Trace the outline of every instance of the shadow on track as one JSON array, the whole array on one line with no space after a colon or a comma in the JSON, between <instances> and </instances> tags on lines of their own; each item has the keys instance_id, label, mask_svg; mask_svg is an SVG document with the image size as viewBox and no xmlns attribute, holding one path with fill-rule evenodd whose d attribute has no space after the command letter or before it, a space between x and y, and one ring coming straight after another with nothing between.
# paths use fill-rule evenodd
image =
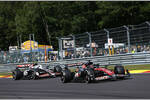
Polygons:
<instances>
[{"instance_id":1,"label":"shadow on track","mask_svg":"<svg viewBox=\"0 0 150 100\"><path fill-rule=\"evenodd\" d=\"M101 83L114 82L128 80L132 80L134 78L127 78L123 79L118 79L114 81L115 80L102 80L96 81L89 83L87 83L83 80L73 80L69 82L68 83L78 83L91 84L96 84ZM60 82L62 81L60 80L59 78ZM67 83L63 83L66 84L67 84Z\"/></svg>"}]
</instances>

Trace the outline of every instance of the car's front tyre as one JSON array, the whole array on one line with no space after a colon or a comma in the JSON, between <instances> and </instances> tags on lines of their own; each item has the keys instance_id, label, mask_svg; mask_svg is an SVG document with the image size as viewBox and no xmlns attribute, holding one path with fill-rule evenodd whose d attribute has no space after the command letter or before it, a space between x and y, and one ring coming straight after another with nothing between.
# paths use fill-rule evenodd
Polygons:
<instances>
[{"instance_id":1,"label":"car's front tyre","mask_svg":"<svg viewBox=\"0 0 150 100\"><path fill-rule=\"evenodd\" d=\"M15 69L12 73L13 79L15 80L19 80L23 77L23 73L18 69Z\"/></svg>"}]
</instances>

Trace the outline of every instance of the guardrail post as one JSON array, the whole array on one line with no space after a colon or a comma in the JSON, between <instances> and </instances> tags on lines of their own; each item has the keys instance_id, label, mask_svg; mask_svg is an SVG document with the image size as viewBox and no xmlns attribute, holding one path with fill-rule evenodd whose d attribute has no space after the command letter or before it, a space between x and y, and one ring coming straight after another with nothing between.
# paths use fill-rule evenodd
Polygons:
<instances>
[{"instance_id":1,"label":"guardrail post","mask_svg":"<svg viewBox=\"0 0 150 100\"><path fill-rule=\"evenodd\" d=\"M120 60L119 61L120 64L122 64L121 57L119 55Z\"/></svg>"},{"instance_id":2,"label":"guardrail post","mask_svg":"<svg viewBox=\"0 0 150 100\"><path fill-rule=\"evenodd\" d=\"M57 49L58 53L57 56L57 60L59 60L59 48L60 50L59 41L59 37L56 37L56 38L58 41L58 51Z\"/></svg>"},{"instance_id":3,"label":"guardrail post","mask_svg":"<svg viewBox=\"0 0 150 100\"><path fill-rule=\"evenodd\" d=\"M61 60L59 59L60 55L59 55L61 51L61 39L59 37L55 37L58 39L58 47L59 45L58 53L57 58L58 56L58 60ZM62 57L61 56L61 58L62 58Z\"/></svg>"},{"instance_id":4,"label":"guardrail post","mask_svg":"<svg viewBox=\"0 0 150 100\"><path fill-rule=\"evenodd\" d=\"M150 24L147 20L145 23L149 25L147 26L150 26Z\"/></svg>"},{"instance_id":5,"label":"guardrail post","mask_svg":"<svg viewBox=\"0 0 150 100\"><path fill-rule=\"evenodd\" d=\"M60 39L60 43L61 55L61 60L63 60L63 54L62 43L62 39Z\"/></svg>"},{"instance_id":6,"label":"guardrail post","mask_svg":"<svg viewBox=\"0 0 150 100\"><path fill-rule=\"evenodd\" d=\"M91 45L92 43L91 33L87 32L86 33L88 34L89 38L90 49L90 53L91 57L93 56L92 53L93 51L91 46L93 45Z\"/></svg>"},{"instance_id":7,"label":"guardrail post","mask_svg":"<svg viewBox=\"0 0 150 100\"><path fill-rule=\"evenodd\" d=\"M144 23L148 24L149 28L149 33L150 31L150 23L147 21ZM147 63L147 58L148 58L146 54L146 61Z\"/></svg>"},{"instance_id":8,"label":"guardrail post","mask_svg":"<svg viewBox=\"0 0 150 100\"><path fill-rule=\"evenodd\" d=\"M76 59L76 47L75 40L75 36L73 35L71 35L73 39L74 43L74 56Z\"/></svg>"},{"instance_id":9,"label":"guardrail post","mask_svg":"<svg viewBox=\"0 0 150 100\"><path fill-rule=\"evenodd\" d=\"M107 36L107 44L109 41L108 42L109 37L109 31L106 29L103 30L106 32ZM112 45L112 52L110 46L108 44L109 55L112 55L113 47Z\"/></svg>"},{"instance_id":10,"label":"guardrail post","mask_svg":"<svg viewBox=\"0 0 150 100\"><path fill-rule=\"evenodd\" d=\"M31 38L32 34L29 34L30 46L30 57L32 63L32 51Z\"/></svg>"},{"instance_id":11,"label":"guardrail post","mask_svg":"<svg viewBox=\"0 0 150 100\"><path fill-rule=\"evenodd\" d=\"M34 34L32 34L33 38L33 47L35 51L35 38ZM33 52L33 58L34 60L32 61L35 61L35 52Z\"/></svg>"},{"instance_id":12,"label":"guardrail post","mask_svg":"<svg viewBox=\"0 0 150 100\"><path fill-rule=\"evenodd\" d=\"M22 39L22 35L18 36L20 37L20 43L19 47L21 48Z\"/></svg>"},{"instance_id":13,"label":"guardrail post","mask_svg":"<svg viewBox=\"0 0 150 100\"><path fill-rule=\"evenodd\" d=\"M129 28L128 27L124 25L123 27L126 28L127 32L127 36L128 46L128 53L130 53L130 37Z\"/></svg>"},{"instance_id":14,"label":"guardrail post","mask_svg":"<svg viewBox=\"0 0 150 100\"><path fill-rule=\"evenodd\" d=\"M145 23L148 24L149 28L149 32L150 30L150 24L147 20Z\"/></svg>"},{"instance_id":15,"label":"guardrail post","mask_svg":"<svg viewBox=\"0 0 150 100\"><path fill-rule=\"evenodd\" d=\"M106 29L103 30L107 33L107 42L109 38L109 31Z\"/></svg>"}]
</instances>

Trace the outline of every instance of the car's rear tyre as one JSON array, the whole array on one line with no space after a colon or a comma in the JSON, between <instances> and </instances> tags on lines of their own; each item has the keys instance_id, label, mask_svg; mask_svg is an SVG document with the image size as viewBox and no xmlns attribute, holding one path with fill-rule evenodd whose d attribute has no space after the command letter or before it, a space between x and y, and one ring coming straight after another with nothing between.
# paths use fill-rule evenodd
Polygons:
<instances>
[{"instance_id":1,"label":"car's rear tyre","mask_svg":"<svg viewBox=\"0 0 150 100\"><path fill-rule=\"evenodd\" d=\"M15 80L19 80L23 77L23 73L18 69L15 69L12 73L13 79Z\"/></svg>"},{"instance_id":2,"label":"car's rear tyre","mask_svg":"<svg viewBox=\"0 0 150 100\"><path fill-rule=\"evenodd\" d=\"M120 65L121 66L115 66L114 71L114 72L116 75L119 74L125 75L125 71L124 67ZM126 77L122 76L117 76L118 79L124 79Z\"/></svg>"},{"instance_id":3,"label":"car's rear tyre","mask_svg":"<svg viewBox=\"0 0 150 100\"><path fill-rule=\"evenodd\" d=\"M116 81L117 79L118 78L114 75L110 76L113 77L111 79L112 81Z\"/></svg>"},{"instance_id":4,"label":"car's rear tyre","mask_svg":"<svg viewBox=\"0 0 150 100\"><path fill-rule=\"evenodd\" d=\"M67 80L65 76L62 76L61 79L62 83L67 83Z\"/></svg>"},{"instance_id":5,"label":"car's rear tyre","mask_svg":"<svg viewBox=\"0 0 150 100\"><path fill-rule=\"evenodd\" d=\"M71 81L72 77L72 75L70 71L71 70L63 70L62 72L61 79L62 83L66 83Z\"/></svg>"},{"instance_id":6,"label":"car's rear tyre","mask_svg":"<svg viewBox=\"0 0 150 100\"><path fill-rule=\"evenodd\" d=\"M54 67L54 72L59 72L59 74L62 70L62 68L58 65Z\"/></svg>"},{"instance_id":7,"label":"car's rear tyre","mask_svg":"<svg viewBox=\"0 0 150 100\"><path fill-rule=\"evenodd\" d=\"M125 76L125 70L123 66L115 66L114 71L115 74L124 74Z\"/></svg>"}]
</instances>

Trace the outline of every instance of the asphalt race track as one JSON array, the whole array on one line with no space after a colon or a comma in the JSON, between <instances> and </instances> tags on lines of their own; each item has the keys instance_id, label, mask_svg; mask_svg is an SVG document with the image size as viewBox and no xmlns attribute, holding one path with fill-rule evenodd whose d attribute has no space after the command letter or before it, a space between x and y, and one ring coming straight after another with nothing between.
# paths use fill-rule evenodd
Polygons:
<instances>
[{"instance_id":1,"label":"asphalt race track","mask_svg":"<svg viewBox=\"0 0 150 100\"><path fill-rule=\"evenodd\" d=\"M65 84L61 83L59 78L46 79L38 80L23 80L15 81L11 79L0 79L0 99L150 99L150 74L141 74L137 75L132 75L132 78L130 79L114 81L101 81L97 83L85 84L87 83L67 83Z\"/></svg>"}]
</instances>

